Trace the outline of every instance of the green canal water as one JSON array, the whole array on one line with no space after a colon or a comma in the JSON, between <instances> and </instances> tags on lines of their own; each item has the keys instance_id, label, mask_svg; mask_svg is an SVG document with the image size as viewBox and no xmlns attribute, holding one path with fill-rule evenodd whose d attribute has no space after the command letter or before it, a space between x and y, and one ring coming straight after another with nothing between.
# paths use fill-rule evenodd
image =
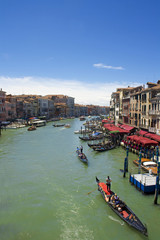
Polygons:
<instances>
[{"instance_id":1,"label":"green canal water","mask_svg":"<svg viewBox=\"0 0 160 240\"><path fill-rule=\"evenodd\" d=\"M71 124L71 128L54 128L52 123L48 123L47 126L39 128L35 131L29 132L27 128L3 131L0 140L0 240L94 240L120 240L125 239L134 240L147 239L145 236L130 227L119 218L105 203L100 193L96 190L97 186L95 180L95 176L98 176L103 182L108 175L112 178L112 188L131 208L143 222L147 224L149 236L148 239L152 240L159 239L160 233L160 205L153 205L154 195L145 196L129 183L128 176L124 179L120 168L123 168L123 163L126 152L122 147L107 152L97 153L88 147L87 143L80 140L78 134L74 134L74 130L79 130L83 123L77 119L63 121ZM76 147L82 145L85 152L89 160L89 165L85 166L77 157L76 152ZM136 171L132 162L137 156L129 152L129 171ZM93 191L90 195L86 193Z\"/></svg>"}]
</instances>

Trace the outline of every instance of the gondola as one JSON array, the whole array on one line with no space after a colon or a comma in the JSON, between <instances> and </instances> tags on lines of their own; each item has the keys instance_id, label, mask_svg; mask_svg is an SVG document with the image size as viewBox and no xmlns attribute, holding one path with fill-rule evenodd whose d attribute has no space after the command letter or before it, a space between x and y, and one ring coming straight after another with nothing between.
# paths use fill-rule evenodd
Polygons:
<instances>
[{"instance_id":1,"label":"gondola","mask_svg":"<svg viewBox=\"0 0 160 240\"><path fill-rule=\"evenodd\" d=\"M97 143L91 143L93 144L88 143L88 145L90 148L99 147L97 146L102 146L104 144L100 142L99 143L95 144Z\"/></svg>"},{"instance_id":2,"label":"gondola","mask_svg":"<svg viewBox=\"0 0 160 240\"><path fill-rule=\"evenodd\" d=\"M65 126L65 124L53 124L54 127L60 127Z\"/></svg>"},{"instance_id":3,"label":"gondola","mask_svg":"<svg viewBox=\"0 0 160 240\"><path fill-rule=\"evenodd\" d=\"M78 157L83 163L88 164L88 160L85 154L83 152L82 154L79 148L77 148L76 152Z\"/></svg>"},{"instance_id":4,"label":"gondola","mask_svg":"<svg viewBox=\"0 0 160 240\"><path fill-rule=\"evenodd\" d=\"M146 236L148 236L147 231L147 229L135 214L126 204L126 203L119 199L118 200L118 201L112 199L115 197L115 193L113 191L109 190L107 190L107 188L106 184L102 182L96 177L96 181L98 186L98 189L101 193L104 199L111 209L122 219L128 224L132 227L144 234Z\"/></svg>"},{"instance_id":5,"label":"gondola","mask_svg":"<svg viewBox=\"0 0 160 240\"><path fill-rule=\"evenodd\" d=\"M114 145L110 146L98 146L92 149L99 152L111 150L115 148L117 146Z\"/></svg>"},{"instance_id":6,"label":"gondola","mask_svg":"<svg viewBox=\"0 0 160 240\"><path fill-rule=\"evenodd\" d=\"M97 136L85 136L83 137L79 136L80 139L85 141L98 140L104 138L104 135L99 135Z\"/></svg>"},{"instance_id":7,"label":"gondola","mask_svg":"<svg viewBox=\"0 0 160 240\"><path fill-rule=\"evenodd\" d=\"M28 131L31 131L36 130L36 126L30 126L28 129Z\"/></svg>"}]
</instances>

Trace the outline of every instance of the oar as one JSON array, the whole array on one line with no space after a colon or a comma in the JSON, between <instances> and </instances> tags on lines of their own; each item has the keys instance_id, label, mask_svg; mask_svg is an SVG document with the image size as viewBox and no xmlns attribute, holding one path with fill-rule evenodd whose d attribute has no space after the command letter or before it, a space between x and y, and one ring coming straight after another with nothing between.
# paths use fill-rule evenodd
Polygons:
<instances>
[{"instance_id":1,"label":"oar","mask_svg":"<svg viewBox=\"0 0 160 240\"><path fill-rule=\"evenodd\" d=\"M89 194L95 191L96 189L97 191L97 188L95 189L94 190L87 193L88 194Z\"/></svg>"}]
</instances>

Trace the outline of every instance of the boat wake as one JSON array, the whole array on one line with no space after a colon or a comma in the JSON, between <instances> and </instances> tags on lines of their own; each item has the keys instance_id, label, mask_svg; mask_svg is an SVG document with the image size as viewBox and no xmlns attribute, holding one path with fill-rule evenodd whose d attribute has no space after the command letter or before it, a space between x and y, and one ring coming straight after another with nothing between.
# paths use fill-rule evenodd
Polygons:
<instances>
[{"instance_id":1,"label":"boat wake","mask_svg":"<svg viewBox=\"0 0 160 240\"><path fill-rule=\"evenodd\" d=\"M122 222L119 220L118 220L115 218L109 215L108 217L113 221L117 222L121 225L124 225L124 222Z\"/></svg>"},{"instance_id":2,"label":"boat wake","mask_svg":"<svg viewBox=\"0 0 160 240\"><path fill-rule=\"evenodd\" d=\"M61 229L60 238L58 239L65 240L73 240L85 239L94 240L93 231L92 232L84 222L83 217L82 215L81 217L80 211L80 207L78 203L75 200L73 196L68 194L68 193L63 191L63 195L64 194L63 198L60 202L59 208L58 208L56 213L57 219L61 226L62 231ZM78 186L78 188L77 191L79 188Z\"/></svg>"}]
</instances>

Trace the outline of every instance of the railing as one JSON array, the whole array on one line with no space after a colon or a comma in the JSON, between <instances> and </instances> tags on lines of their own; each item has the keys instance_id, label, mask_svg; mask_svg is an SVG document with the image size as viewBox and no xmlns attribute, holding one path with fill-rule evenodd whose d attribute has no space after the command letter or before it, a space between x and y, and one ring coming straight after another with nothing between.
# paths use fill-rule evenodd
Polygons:
<instances>
[{"instance_id":1,"label":"railing","mask_svg":"<svg viewBox=\"0 0 160 240\"><path fill-rule=\"evenodd\" d=\"M149 127L149 132L157 133L156 132L156 128L154 127Z\"/></svg>"},{"instance_id":2,"label":"railing","mask_svg":"<svg viewBox=\"0 0 160 240\"><path fill-rule=\"evenodd\" d=\"M139 123L139 127L147 129L150 127L148 125L140 124Z\"/></svg>"},{"instance_id":3,"label":"railing","mask_svg":"<svg viewBox=\"0 0 160 240\"><path fill-rule=\"evenodd\" d=\"M142 115L146 115L146 111L142 111Z\"/></svg>"},{"instance_id":4,"label":"railing","mask_svg":"<svg viewBox=\"0 0 160 240\"><path fill-rule=\"evenodd\" d=\"M149 114L152 115L160 115L160 110L149 110Z\"/></svg>"}]
</instances>

